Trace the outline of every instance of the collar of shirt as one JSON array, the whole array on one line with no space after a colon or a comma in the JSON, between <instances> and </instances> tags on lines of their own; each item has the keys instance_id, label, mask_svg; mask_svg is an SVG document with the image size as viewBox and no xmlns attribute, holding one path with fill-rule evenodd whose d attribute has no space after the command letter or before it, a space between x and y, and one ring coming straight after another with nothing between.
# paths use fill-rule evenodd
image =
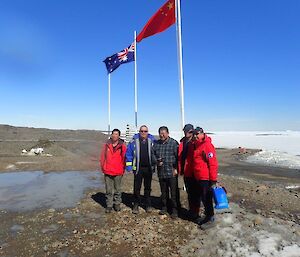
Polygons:
<instances>
[{"instance_id":1,"label":"collar of shirt","mask_svg":"<svg viewBox=\"0 0 300 257\"><path fill-rule=\"evenodd\" d=\"M161 144L167 144L169 141L170 137L167 138L167 139L163 141L164 140L160 140L161 142Z\"/></svg>"},{"instance_id":2,"label":"collar of shirt","mask_svg":"<svg viewBox=\"0 0 300 257\"><path fill-rule=\"evenodd\" d=\"M140 138L140 142L142 143L146 143L148 139L149 138L144 139Z\"/></svg>"}]
</instances>

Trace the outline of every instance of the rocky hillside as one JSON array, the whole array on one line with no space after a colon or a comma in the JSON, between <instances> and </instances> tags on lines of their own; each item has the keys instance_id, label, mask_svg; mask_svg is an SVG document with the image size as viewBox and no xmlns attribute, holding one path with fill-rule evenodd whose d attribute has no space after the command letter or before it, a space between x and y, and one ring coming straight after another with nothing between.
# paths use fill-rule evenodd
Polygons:
<instances>
[{"instance_id":1,"label":"rocky hillside","mask_svg":"<svg viewBox=\"0 0 300 257\"><path fill-rule=\"evenodd\" d=\"M7 125L0 125L0 170L22 170L22 168L26 168L24 165L29 162L36 163L32 169L46 170L63 170L68 169L72 170L77 169L84 170L86 169L93 170L98 168L98 160L101 146L108 136L99 131L91 130L61 130L41 128L16 127ZM28 156L22 156L20 152L24 149L29 150L36 147L43 147L45 154L53 155L52 157Z\"/></svg>"}]
</instances>

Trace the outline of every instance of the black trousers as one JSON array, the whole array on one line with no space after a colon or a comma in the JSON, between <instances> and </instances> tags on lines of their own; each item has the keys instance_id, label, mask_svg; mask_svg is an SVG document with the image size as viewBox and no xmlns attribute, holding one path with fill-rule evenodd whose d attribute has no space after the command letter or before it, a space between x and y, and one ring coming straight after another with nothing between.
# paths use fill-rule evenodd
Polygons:
<instances>
[{"instance_id":1,"label":"black trousers","mask_svg":"<svg viewBox=\"0 0 300 257\"><path fill-rule=\"evenodd\" d=\"M213 191L211 187L211 182L206 180L197 180L196 183L197 189L199 193L198 196L198 201L203 203L205 212L205 216L209 217L214 216L213 197Z\"/></svg>"},{"instance_id":2,"label":"black trousers","mask_svg":"<svg viewBox=\"0 0 300 257\"><path fill-rule=\"evenodd\" d=\"M178 181L178 176L176 176L176 179L177 183L176 181L177 185L177 197L176 195L177 199L177 206L178 210L181 210L180 193L180 190L178 184L179 186Z\"/></svg>"},{"instance_id":3,"label":"black trousers","mask_svg":"<svg viewBox=\"0 0 300 257\"><path fill-rule=\"evenodd\" d=\"M152 171L151 167L140 167L140 168L137 174L135 174L134 179L134 203L137 204L141 205L141 198L140 193L143 180L144 180L144 195L146 203L145 203L147 207L151 206L150 194L151 192L152 172Z\"/></svg>"},{"instance_id":4,"label":"black trousers","mask_svg":"<svg viewBox=\"0 0 300 257\"><path fill-rule=\"evenodd\" d=\"M195 214L199 215L200 201L200 193L197 185L197 181L192 177L184 177L184 181L188 196L189 210Z\"/></svg>"},{"instance_id":5,"label":"black trousers","mask_svg":"<svg viewBox=\"0 0 300 257\"><path fill-rule=\"evenodd\" d=\"M160 178L159 180L161 191L161 195L162 209L166 210L167 208L167 204L169 197L169 191L171 195L171 202L173 210L176 209L177 211L178 193L178 181L177 177L172 177L170 178Z\"/></svg>"}]
</instances>

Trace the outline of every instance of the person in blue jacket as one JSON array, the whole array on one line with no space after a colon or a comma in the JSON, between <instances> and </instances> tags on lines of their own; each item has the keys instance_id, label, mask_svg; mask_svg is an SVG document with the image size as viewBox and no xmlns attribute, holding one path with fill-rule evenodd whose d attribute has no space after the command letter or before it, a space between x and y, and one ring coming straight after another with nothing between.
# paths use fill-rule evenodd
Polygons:
<instances>
[{"instance_id":1,"label":"person in blue jacket","mask_svg":"<svg viewBox=\"0 0 300 257\"><path fill-rule=\"evenodd\" d=\"M144 125L139 128L139 133L134 135L132 141L128 144L125 158L126 156L126 171L133 171L134 175L134 203L132 212L135 214L139 214L139 207L141 204L141 198L140 193L143 180L144 180L144 190L145 206L146 212L151 212L151 202L150 198L152 177L153 172L155 171L156 161L153 150L153 144L155 140L154 136L150 134L146 125Z\"/></svg>"}]
</instances>

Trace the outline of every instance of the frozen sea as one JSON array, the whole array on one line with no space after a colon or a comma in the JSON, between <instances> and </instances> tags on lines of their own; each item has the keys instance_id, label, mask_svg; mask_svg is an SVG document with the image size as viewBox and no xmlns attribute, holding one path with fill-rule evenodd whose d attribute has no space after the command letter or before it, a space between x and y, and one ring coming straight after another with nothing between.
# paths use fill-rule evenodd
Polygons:
<instances>
[{"instance_id":1,"label":"frozen sea","mask_svg":"<svg viewBox=\"0 0 300 257\"><path fill-rule=\"evenodd\" d=\"M218 148L235 148L240 147L256 149L261 149L262 151L248 158L248 162L263 164L273 166L277 166L296 169L300 169L300 131L237 131L215 132L211 131L209 136L211 137L214 145ZM182 135L182 132L171 132L169 135L179 141Z\"/></svg>"}]
</instances>

